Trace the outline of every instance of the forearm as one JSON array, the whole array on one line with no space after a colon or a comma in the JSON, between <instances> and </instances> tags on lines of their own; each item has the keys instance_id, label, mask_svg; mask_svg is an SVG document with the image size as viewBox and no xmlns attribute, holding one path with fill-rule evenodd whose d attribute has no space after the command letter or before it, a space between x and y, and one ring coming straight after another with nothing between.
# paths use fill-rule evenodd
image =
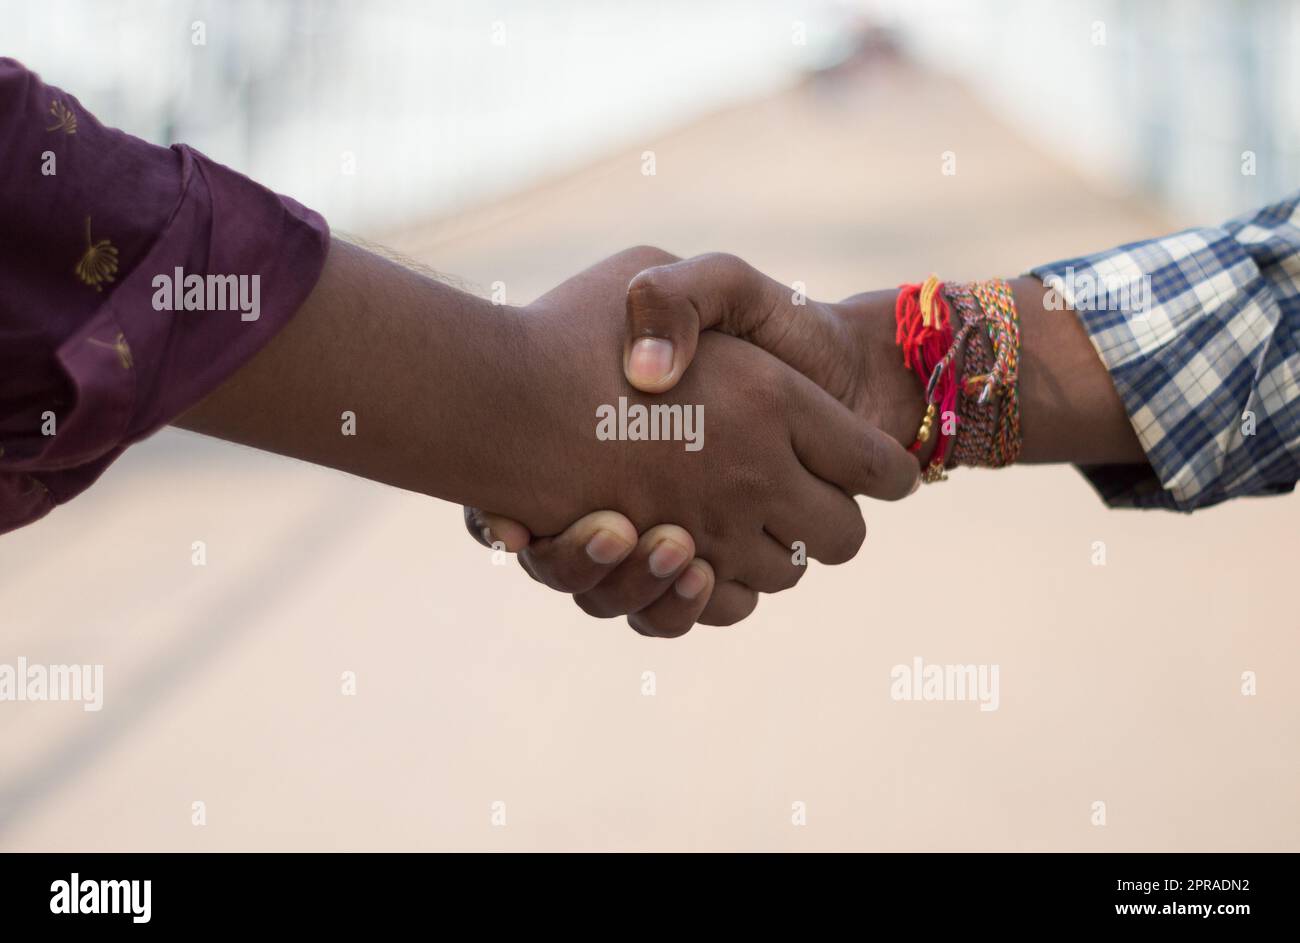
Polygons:
<instances>
[{"instance_id":1,"label":"forearm","mask_svg":"<svg viewBox=\"0 0 1300 943\"><path fill-rule=\"evenodd\" d=\"M332 467L388 484L460 502L500 506L506 489L505 472L510 466L510 437L496 434L485 425L484 409L500 408L502 363L516 359L513 325L517 309L497 307L336 238L318 284L290 323L233 377L175 423L187 429Z\"/></svg>"},{"instance_id":2,"label":"forearm","mask_svg":"<svg viewBox=\"0 0 1300 943\"><path fill-rule=\"evenodd\" d=\"M1044 306L1045 290L1035 278L1012 279L1021 329L1019 392L1023 441L1022 462L1067 462L1084 465L1142 463L1147 461L1111 378L1074 313L1069 310L1047 310ZM914 440L924 412L924 389L915 374L904 366L894 339L894 290L855 295L836 306L866 337L871 394L862 405L868 416L906 445Z\"/></svg>"}]
</instances>

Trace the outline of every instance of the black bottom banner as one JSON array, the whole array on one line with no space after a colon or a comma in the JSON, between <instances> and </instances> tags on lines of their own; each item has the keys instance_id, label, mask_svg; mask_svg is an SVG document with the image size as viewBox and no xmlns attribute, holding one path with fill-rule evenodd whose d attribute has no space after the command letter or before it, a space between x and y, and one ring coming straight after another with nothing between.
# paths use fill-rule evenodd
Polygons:
<instances>
[{"instance_id":1,"label":"black bottom banner","mask_svg":"<svg viewBox=\"0 0 1300 943\"><path fill-rule=\"evenodd\" d=\"M0 857L0 904L6 929L149 932L155 929L380 929L434 916L448 930L465 925L501 930L518 923L546 931L586 923L595 928L655 928L665 932L712 924L733 932L752 921L757 930L789 925L806 931L835 926L912 926L918 934L954 927L983 929L1127 927L1177 936L1189 932L1239 933L1295 926L1294 858L1288 855L865 854L796 857L785 855L585 855L305 854L11 854Z\"/></svg>"}]
</instances>

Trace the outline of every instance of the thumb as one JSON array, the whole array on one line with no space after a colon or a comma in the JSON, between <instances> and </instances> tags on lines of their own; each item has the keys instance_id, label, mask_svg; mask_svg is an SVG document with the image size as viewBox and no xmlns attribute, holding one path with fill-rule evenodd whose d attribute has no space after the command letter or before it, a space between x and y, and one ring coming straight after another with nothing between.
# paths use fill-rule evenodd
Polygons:
<instances>
[{"instance_id":1,"label":"thumb","mask_svg":"<svg viewBox=\"0 0 1300 943\"><path fill-rule=\"evenodd\" d=\"M625 375L630 385L646 393L660 393L676 386L694 357L700 331L715 329L761 343L770 319L789 315L779 303L787 289L732 255L713 253L643 270L628 285L624 365Z\"/></svg>"}]
</instances>

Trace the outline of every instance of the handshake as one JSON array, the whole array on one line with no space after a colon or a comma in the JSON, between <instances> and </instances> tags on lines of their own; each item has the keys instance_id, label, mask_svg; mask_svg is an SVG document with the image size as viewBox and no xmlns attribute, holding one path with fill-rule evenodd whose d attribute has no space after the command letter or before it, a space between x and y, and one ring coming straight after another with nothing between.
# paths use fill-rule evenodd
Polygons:
<instances>
[{"instance_id":1,"label":"handshake","mask_svg":"<svg viewBox=\"0 0 1300 943\"><path fill-rule=\"evenodd\" d=\"M893 501L916 491L925 454L914 456L901 443L913 440L922 415L924 391L894 345L893 291L869 293L833 305L806 299L732 256L708 255L682 260L656 249L638 247L605 260L522 309L507 309L506 361L525 376L512 376L492 410L512 416L513 435L497 441L500 480L482 489L484 509L465 507L466 527L483 544L515 553L532 578L572 596L586 613L603 618L626 615L636 632L675 638L698 622L722 626L742 620L756 607L758 592L775 593L797 584L809 558L836 565L854 557L867 531L855 494Z\"/></svg>"}]
</instances>

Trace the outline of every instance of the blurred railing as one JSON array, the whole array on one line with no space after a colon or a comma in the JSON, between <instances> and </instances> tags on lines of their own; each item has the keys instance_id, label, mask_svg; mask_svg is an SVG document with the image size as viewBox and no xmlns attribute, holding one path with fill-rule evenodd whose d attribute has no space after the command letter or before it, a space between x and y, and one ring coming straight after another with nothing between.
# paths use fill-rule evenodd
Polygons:
<instances>
[{"instance_id":1,"label":"blurred railing","mask_svg":"<svg viewBox=\"0 0 1300 943\"><path fill-rule=\"evenodd\" d=\"M912 54L934 67L959 72L1033 141L1087 173L1097 185L1160 200L1187 218L1209 223L1300 188L1300 4L1287 0L1056 0L1044 3L995 0L875 0L867 5L880 21L893 25Z\"/></svg>"},{"instance_id":2,"label":"blurred railing","mask_svg":"<svg viewBox=\"0 0 1300 943\"><path fill-rule=\"evenodd\" d=\"M389 225L438 213L545 178L735 100L762 95L833 54L847 13L823 0L698 2L666 0L609 3L592 0L469 2L298 0L223 0L216 2L53 0L0 0L0 55L12 55L77 96L106 122L159 142L184 141L323 212L335 226L350 228Z\"/></svg>"}]
</instances>

